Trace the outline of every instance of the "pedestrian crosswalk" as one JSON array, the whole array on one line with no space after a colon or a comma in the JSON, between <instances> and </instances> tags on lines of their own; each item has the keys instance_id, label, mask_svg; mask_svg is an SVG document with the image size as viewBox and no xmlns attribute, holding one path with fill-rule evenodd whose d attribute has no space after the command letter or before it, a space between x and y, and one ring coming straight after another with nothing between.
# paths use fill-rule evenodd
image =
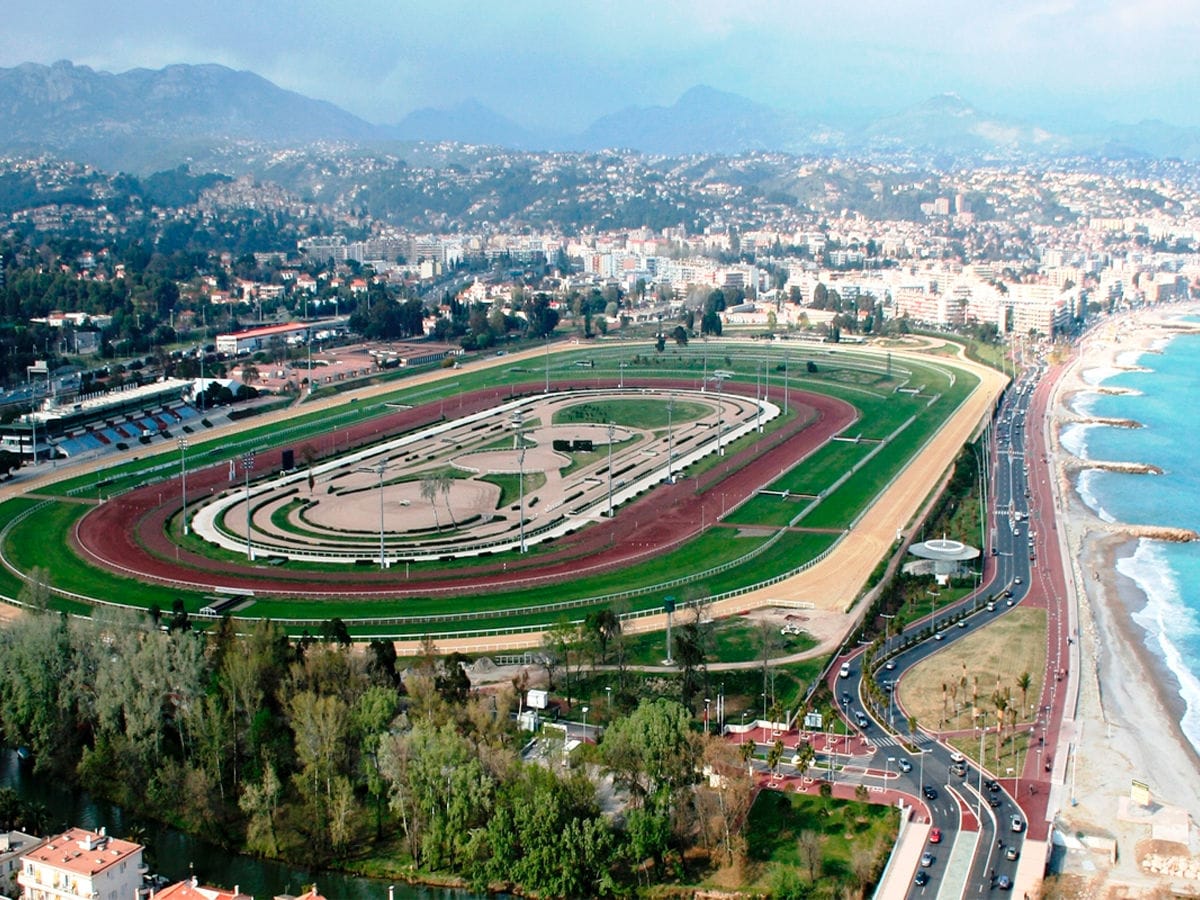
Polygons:
<instances>
[{"instance_id":1,"label":"pedestrian crosswalk","mask_svg":"<svg viewBox=\"0 0 1200 900\"><path fill-rule=\"evenodd\" d=\"M909 745L915 745L919 747L929 746L933 742L929 737L923 734L919 734L915 738L902 740L892 735L883 735L870 738L870 742L877 747L897 747Z\"/></svg>"}]
</instances>

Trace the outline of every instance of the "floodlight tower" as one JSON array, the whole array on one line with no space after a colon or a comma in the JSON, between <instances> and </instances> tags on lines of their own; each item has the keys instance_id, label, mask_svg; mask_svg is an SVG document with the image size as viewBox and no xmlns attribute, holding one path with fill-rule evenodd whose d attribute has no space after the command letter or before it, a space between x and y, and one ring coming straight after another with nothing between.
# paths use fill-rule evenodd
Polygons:
<instances>
[{"instance_id":1,"label":"floodlight tower","mask_svg":"<svg viewBox=\"0 0 1200 900\"><path fill-rule=\"evenodd\" d=\"M254 561L254 554L251 539L252 535L251 526L250 483L250 471L254 468L255 454L253 450L243 453L242 464L245 479L246 530L247 560Z\"/></svg>"}]
</instances>

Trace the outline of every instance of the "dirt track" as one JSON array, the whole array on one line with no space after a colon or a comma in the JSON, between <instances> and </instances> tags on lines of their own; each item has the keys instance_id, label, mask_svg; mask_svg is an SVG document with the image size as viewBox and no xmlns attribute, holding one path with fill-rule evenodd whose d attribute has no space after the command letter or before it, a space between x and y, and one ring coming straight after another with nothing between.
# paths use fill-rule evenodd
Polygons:
<instances>
[{"instance_id":1,"label":"dirt track","mask_svg":"<svg viewBox=\"0 0 1200 900\"><path fill-rule=\"evenodd\" d=\"M101 505L81 520L74 536L77 551L94 563L137 578L208 590L221 586L250 589L259 594L317 596L353 595L386 597L423 596L439 593L467 593L555 582L579 576L583 572L619 568L685 541L716 520L723 504L731 507L791 467L855 420L858 412L841 400L793 391L792 407L799 413L791 424L696 478L660 486L622 510L616 518L556 541L553 552L476 567L465 577L460 569L421 573L421 577L403 581L397 567L389 571L350 569L338 572L287 573L271 567L210 559L177 547L166 535L165 522L181 508L179 479L139 489ZM339 430L330 436L338 452L380 440L383 436L439 421L439 404L433 403ZM230 487L227 462L188 473L188 489L192 499ZM511 393L492 389L462 396L450 412L456 416L487 409ZM255 473L277 472L282 461L279 450L257 455ZM559 389L613 387L617 384L594 380L554 385ZM655 380L647 384L662 389L692 388L692 382ZM727 385L726 392L751 393L750 385ZM515 387L515 392L540 393L541 384ZM627 387L638 383L626 377Z\"/></svg>"}]
</instances>

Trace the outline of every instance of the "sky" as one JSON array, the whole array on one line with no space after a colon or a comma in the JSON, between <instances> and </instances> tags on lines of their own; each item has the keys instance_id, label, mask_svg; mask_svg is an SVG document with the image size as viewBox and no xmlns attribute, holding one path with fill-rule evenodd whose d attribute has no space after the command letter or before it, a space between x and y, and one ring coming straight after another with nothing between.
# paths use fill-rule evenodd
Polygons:
<instances>
[{"instance_id":1,"label":"sky","mask_svg":"<svg viewBox=\"0 0 1200 900\"><path fill-rule=\"evenodd\" d=\"M985 112L1041 123L1135 122L1154 117L1179 125L1200 125L1200 0L859 0L850 3L770 0L484 0L285 0L126 0L119 4L104 0L8 0L0 29L0 67L65 59L112 73L179 63L214 63L251 70L286 88L335 104L374 123L393 123L419 107L445 108L473 99L526 126L563 132L580 131L599 116L630 106L669 105L691 86L704 84L780 108L818 115L831 122L895 113L941 92L954 91Z\"/></svg>"}]
</instances>

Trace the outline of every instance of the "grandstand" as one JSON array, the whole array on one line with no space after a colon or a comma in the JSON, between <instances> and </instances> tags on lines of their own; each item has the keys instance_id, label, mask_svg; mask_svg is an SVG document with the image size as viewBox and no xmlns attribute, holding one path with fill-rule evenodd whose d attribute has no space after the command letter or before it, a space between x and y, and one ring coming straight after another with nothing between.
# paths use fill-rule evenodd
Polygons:
<instances>
[{"instance_id":1,"label":"grandstand","mask_svg":"<svg viewBox=\"0 0 1200 900\"><path fill-rule=\"evenodd\" d=\"M33 455L35 438L37 457L72 457L88 452L146 441L155 437L169 435L172 429L200 415L190 404L191 382L175 379L161 381L111 392L82 395L64 403L50 398L36 410L17 421L0 426L0 447L28 458Z\"/></svg>"}]
</instances>

